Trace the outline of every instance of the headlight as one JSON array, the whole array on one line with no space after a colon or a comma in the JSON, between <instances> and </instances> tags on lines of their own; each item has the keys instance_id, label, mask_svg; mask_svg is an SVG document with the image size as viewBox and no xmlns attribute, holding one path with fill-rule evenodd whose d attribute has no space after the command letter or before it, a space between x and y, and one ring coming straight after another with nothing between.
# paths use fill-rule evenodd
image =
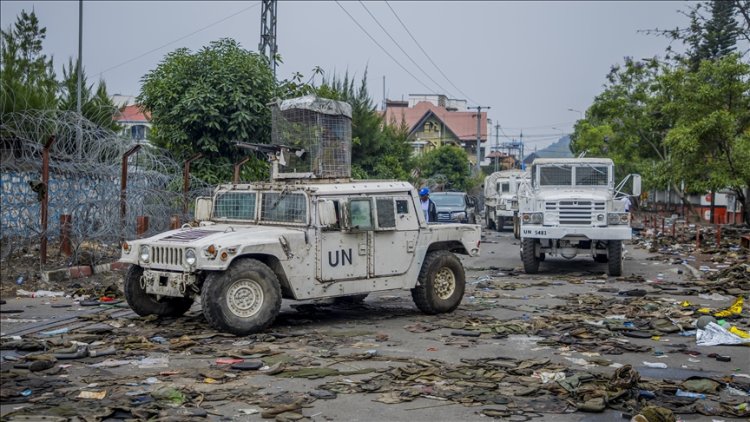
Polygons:
<instances>
[{"instance_id":1,"label":"headlight","mask_svg":"<svg viewBox=\"0 0 750 422\"><path fill-rule=\"evenodd\" d=\"M149 262L150 256L150 249L149 247L145 245L141 245L139 249L139 252L140 260L144 262Z\"/></svg>"},{"instance_id":2,"label":"headlight","mask_svg":"<svg viewBox=\"0 0 750 422\"><path fill-rule=\"evenodd\" d=\"M195 250L193 249L187 249L185 253L185 261L188 265L193 266L196 262L196 257Z\"/></svg>"},{"instance_id":3,"label":"headlight","mask_svg":"<svg viewBox=\"0 0 750 422\"><path fill-rule=\"evenodd\" d=\"M452 213L452 219L455 220L464 220L466 217L466 213L464 212L456 212Z\"/></svg>"},{"instance_id":4,"label":"headlight","mask_svg":"<svg viewBox=\"0 0 750 422\"><path fill-rule=\"evenodd\" d=\"M522 214L522 220L524 223L537 224L542 224L544 219L542 213L526 213Z\"/></svg>"},{"instance_id":5,"label":"headlight","mask_svg":"<svg viewBox=\"0 0 750 422\"><path fill-rule=\"evenodd\" d=\"M629 214L627 213L608 213L607 216L607 222L609 225L628 224L629 222Z\"/></svg>"}]
</instances>

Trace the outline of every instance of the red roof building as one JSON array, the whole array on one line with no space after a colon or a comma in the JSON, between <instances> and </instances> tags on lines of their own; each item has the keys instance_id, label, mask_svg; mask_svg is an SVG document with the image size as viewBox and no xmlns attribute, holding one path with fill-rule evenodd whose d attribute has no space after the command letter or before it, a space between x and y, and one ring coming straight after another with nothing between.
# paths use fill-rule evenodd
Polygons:
<instances>
[{"instance_id":1,"label":"red roof building","mask_svg":"<svg viewBox=\"0 0 750 422\"><path fill-rule=\"evenodd\" d=\"M142 111L139 105L135 104L128 105L125 105L120 108L118 113L114 116L114 120L122 127L122 134L131 139L141 141L148 141L148 137L151 127L151 117L150 113Z\"/></svg>"},{"instance_id":2,"label":"red roof building","mask_svg":"<svg viewBox=\"0 0 750 422\"><path fill-rule=\"evenodd\" d=\"M387 100L384 115L385 123L398 126L403 125L407 128L412 146L416 155L447 144L452 144L462 147L467 153L473 164L476 160L477 128L477 111L453 111L428 101L420 101L410 107L408 101L397 101ZM479 125L480 129L480 142L487 142L487 112L481 112Z\"/></svg>"}]
</instances>

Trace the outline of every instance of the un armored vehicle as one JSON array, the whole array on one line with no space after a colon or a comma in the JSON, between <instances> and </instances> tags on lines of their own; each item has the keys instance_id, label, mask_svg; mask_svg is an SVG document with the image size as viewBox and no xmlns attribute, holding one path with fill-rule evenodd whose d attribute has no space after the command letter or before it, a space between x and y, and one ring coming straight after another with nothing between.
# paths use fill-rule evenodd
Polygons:
<instances>
[{"instance_id":1,"label":"un armored vehicle","mask_svg":"<svg viewBox=\"0 0 750 422\"><path fill-rule=\"evenodd\" d=\"M512 225L514 229L514 233L518 239L518 188L526 176L526 172L516 169L514 170L505 170L493 173L485 178L484 185L486 228L501 231L508 224Z\"/></svg>"},{"instance_id":2,"label":"un armored vehicle","mask_svg":"<svg viewBox=\"0 0 750 422\"><path fill-rule=\"evenodd\" d=\"M639 195L641 182L640 175L628 175L616 188L614 182L614 165L612 160L604 158L556 158L552 159L537 159L532 163L528 183L522 184L519 194L521 249L521 256L526 273L537 273L540 263L549 255L571 259L581 253L591 254L596 262L607 263L609 276L619 276L622 272L622 242L631 238L630 216L620 198L626 195L620 191L628 180L632 178L634 195Z\"/></svg>"},{"instance_id":3,"label":"un armored vehicle","mask_svg":"<svg viewBox=\"0 0 750 422\"><path fill-rule=\"evenodd\" d=\"M273 108L273 145L239 144L267 154L272 164L271 180L265 182L226 184L216 187L211 197L197 198L195 206L195 223L148 238L124 242L120 261L132 264L124 280L125 297L132 309L139 315L179 316L188 310L196 297L200 296L202 311L207 321L216 329L240 335L257 332L269 326L279 312L282 299L302 300L328 298L363 299L368 293L395 289L409 290L418 308L428 314L451 312L461 303L465 285L465 272L456 254L476 256L480 253L480 226L457 224L427 225L415 189L410 183L398 181L355 181L350 178L351 108L345 103L311 97L277 102Z\"/></svg>"}]
</instances>

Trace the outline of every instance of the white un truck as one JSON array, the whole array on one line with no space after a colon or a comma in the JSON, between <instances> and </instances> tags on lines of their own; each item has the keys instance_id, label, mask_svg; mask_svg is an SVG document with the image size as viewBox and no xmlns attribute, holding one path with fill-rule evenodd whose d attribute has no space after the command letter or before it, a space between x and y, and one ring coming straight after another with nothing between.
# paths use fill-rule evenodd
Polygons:
<instances>
[{"instance_id":1,"label":"white un truck","mask_svg":"<svg viewBox=\"0 0 750 422\"><path fill-rule=\"evenodd\" d=\"M495 172L485 178L484 185L485 219L487 228L500 231L507 225L512 224L514 229L514 233L518 239L517 229L518 225L517 221L519 208L517 195L519 186L526 176L526 172L516 169L514 170L506 170Z\"/></svg>"},{"instance_id":2,"label":"white un truck","mask_svg":"<svg viewBox=\"0 0 750 422\"><path fill-rule=\"evenodd\" d=\"M541 261L548 255L558 255L569 260L581 253L590 253L596 262L607 263L609 276L619 276L622 272L622 242L631 238L630 217L621 198L625 196L620 190L630 178L633 182L633 195L640 195L640 175L629 175L616 188L614 182L614 165L612 160L604 158L556 158L552 159L536 159L532 164L529 176L529 182L522 185L519 195L521 244L521 256L526 273L537 273Z\"/></svg>"},{"instance_id":3,"label":"white un truck","mask_svg":"<svg viewBox=\"0 0 750 422\"><path fill-rule=\"evenodd\" d=\"M279 312L282 298L295 300L338 298L350 301L363 299L368 293L396 289L409 290L418 308L428 314L451 312L461 303L465 286L465 273L461 262L455 254L478 256L480 252L480 226L464 224L427 224L415 188L405 181L355 181L350 178L351 112L347 104L312 97L277 102L274 109L274 145L242 144L248 148L266 153L272 162L272 176L269 182L218 185L211 197L200 197L195 202L195 223L148 238L129 241L122 245L121 262L132 264L124 280L125 297L132 309L139 315L179 316L188 310L196 297L200 295L202 311L207 321L216 329L240 335L257 332L269 326ZM297 171L301 169L311 171L279 173L279 165Z\"/></svg>"}]
</instances>

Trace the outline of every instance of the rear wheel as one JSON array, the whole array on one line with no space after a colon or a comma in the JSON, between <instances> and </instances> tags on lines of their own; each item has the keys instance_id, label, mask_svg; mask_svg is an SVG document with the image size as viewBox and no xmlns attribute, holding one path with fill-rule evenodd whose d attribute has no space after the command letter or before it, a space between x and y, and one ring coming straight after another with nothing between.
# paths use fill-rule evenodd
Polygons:
<instances>
[{"instance_id":1,"label":"rear wheel","mask_svg":"<svg viewBox=\"0 0 750 422\"><path fill-rule=\"evenodd\" d=\"M193 303L193 298L167 297L158 298L156 295L148 294L141 284L141 278L144 271L142 267L135 265L131 265L124 279L124 292L127 303L135 313L141 316L155 315L169 317L175 317L180 316L189 310Z\"/></svg>"},{"instance_id":2,"label":"rear wheel","mask_svg":"<svg viewBox=\"0 0 750 422\"><path fill-rule=\"evenodd\" d=\"M204 316L211 326L218 330L232 333L238 335L245 335L261 331L269 326L278 314L281 306L281 291L277 276L266 264L254 259L242 259L235 261L225 272L213 272L208 275L202 289L201 297Z\"/></svg>"},{"instance_id":3,"label":"rear wheel","mask_svg":"<svg viewBox=\"0 0 750 422\"><path fill-rule=\"evenodd\" d=\"M505 223L505 217L500 217L498 218L497 227L497 231L501 231L504 229Z\"/></svg>"},{"instance_id":4,"label":"rear wheel","mask_svg":"<svg viewBox=\"0 0 750 422\"><path fill-rule=\"evenodd\" d=\"M618 240L610 240L607 245L608 251L608 274L611 276L621 276L622 274L623 259L622 254L622 241Z\"/></svg>"},{"instance_id":5,"label":"rear wheel","mask_svg":"<svg viewBox=\"0 0 750 422\"><path fill-rule=\"evenodd\" d=\"M520 239L520 221L518 217L514 215L513 220L513 232L514 236L516 239Z\"/></svg>"},{"instance_id":6,"label":"rear wheel","mask_svg":"<svg viewBox=\"0 0 750 422\"><path fill-rule=\"evenodd\" d=\"M428 314L434 314L451 312L457 308L463 297L465 286L465 275L463 267L458 258L450 252L441 250L428 253L422 266L419 276L417 285L411 291L414 302L421 311Z\"/></svg>"},{"instance_id":7,"label":"rear wheel","mask_svg":"<svg viewBox=\"0 0 750 422\"><path fill-rule=\"evenodd\" d=\"M536 239L530 238L523 238L522 241L522 246L521 255L524 267L525 272L528 274L534 274L538 272L539 264L541 259L535 255Z\"/></svg>"}]
</instances>

